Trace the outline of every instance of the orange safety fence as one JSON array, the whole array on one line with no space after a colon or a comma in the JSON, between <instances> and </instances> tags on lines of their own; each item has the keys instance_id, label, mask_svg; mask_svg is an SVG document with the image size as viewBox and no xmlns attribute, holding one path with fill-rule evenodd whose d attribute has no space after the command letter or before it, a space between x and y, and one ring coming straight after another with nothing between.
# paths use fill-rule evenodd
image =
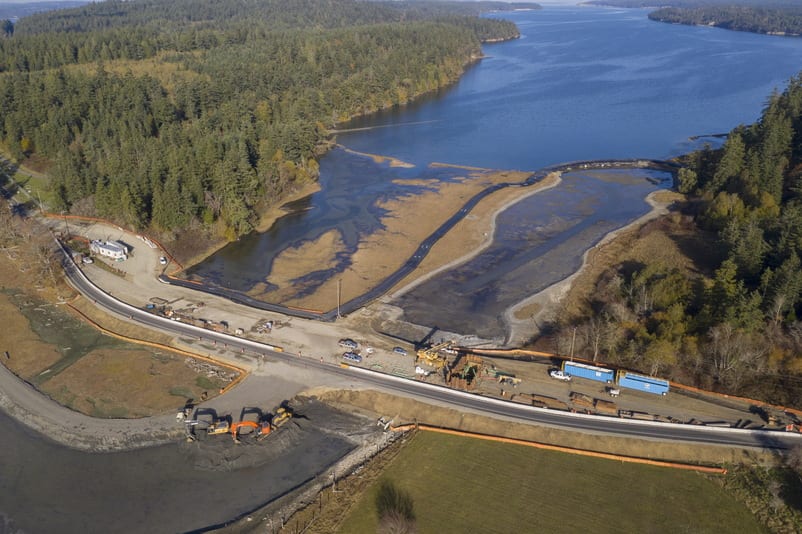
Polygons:
<instances>
[{"instance_id":1,"label":"orange safety fence","mask_svg":"<svg viewBox=\"0 0 802 534\"><path fill-rule=\"evenodd\" d=\"M67 303L68 307L85 321L106 335L129 342L172 352L195 359L202 360L220 366L225 367L238 373L237 378L220 390L220 394L225 393L238 384L249 374L245 369L232 364L177 348L171 347L163 344L129 337L109 330L97 323L80 310L71 304Z\"/></svg>"},{"instance_id":2,"label":"orange safety fence","mask_svg":"<svg viewBox=\"0 0 802 534\"><path fill-rule=\"evenodd\" d=\"M719 467L712 467L634 457L585 450L536 442L513 438L469 432L444 428L421 424L409 424L391 428L391 430L400 432L415 429L445 434L519 445L572 454L624 462L656 466L714 474L727 474L727 469Z\"/></svg>"}]
</instances>

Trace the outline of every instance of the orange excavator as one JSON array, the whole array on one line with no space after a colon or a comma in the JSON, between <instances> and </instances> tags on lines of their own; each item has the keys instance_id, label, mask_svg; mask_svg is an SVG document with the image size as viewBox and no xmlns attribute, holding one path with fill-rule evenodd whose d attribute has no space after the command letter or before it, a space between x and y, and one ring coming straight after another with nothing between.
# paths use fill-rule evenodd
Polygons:
<instances>
[{"instance_id":1,"label":"orange excavator","mask_svg":"<svg viewBox=\"0 0 802 534\"><path fill-rule=\"evenodd\" d=\"M272 430L270 423L264 422L259 423L251 421L239 421L241 422L231 424L229 430L235 443L239 443L239 437L242 429L251 429L251 431L256 433L257 439L262 439L268 435L269 435Z\"/></svg>"}]
</instances>

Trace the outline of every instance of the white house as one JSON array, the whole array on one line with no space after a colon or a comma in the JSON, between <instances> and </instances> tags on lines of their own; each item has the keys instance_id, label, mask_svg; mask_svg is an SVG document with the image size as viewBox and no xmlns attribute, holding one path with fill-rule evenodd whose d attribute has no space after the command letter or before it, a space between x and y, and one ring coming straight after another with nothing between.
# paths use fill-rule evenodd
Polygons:
<instances>
[{"instance_id":1,"label":"white house","mask_svg":"<svg viewBox=\"0 0 802 534\"><path fill-rule=\"evenodd\" d=\"M94 240L90 242L90 251L95 254L102 256L108 257L114 260L122 261L127 259L128 247L116 241L107 241L103 242L98 240Z\"/></svg>"}]
</instances>

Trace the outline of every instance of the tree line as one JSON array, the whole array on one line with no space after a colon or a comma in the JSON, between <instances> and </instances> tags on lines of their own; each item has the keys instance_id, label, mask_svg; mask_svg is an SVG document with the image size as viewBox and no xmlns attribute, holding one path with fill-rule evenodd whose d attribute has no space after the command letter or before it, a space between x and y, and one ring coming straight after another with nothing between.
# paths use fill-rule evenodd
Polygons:
<instances>
[{"instance_id":1,"label":"tree line","mask_svg":"<svg viewBox=\"0 0 802 534\"><path fill-rule=\"evenodd\" d=\"M767 34L778 34L798 36L802 34L802 7L796 6L773 7L742 6L722 5L724 6L708 6L689 8L665 8L659 9L649 14L649 18L655 21L693 25L709 25L731 30L744 31Z\"/></svg>"},{"instance_id":2,"label":"tree line","mask_svg":"<svg viewBox=\"0 0 802 534\"><path fill-rule=\"evenodd\" d=\"M153 0L149 2L103 2L61 12L43 13L20 21L12 37L0 40L0 138L18 161L34 155L51 163L53 209L106 217L131 227L170 231L198 225L231 240L252 230L261 210L300 184L318 178L318 160L328 137L327 129L338 121L398 104L456 81L467 64L481 55L480 43L483 39L517 37L517 28L509 22L447 13L447 3L432 3L428 12L416 1L408 11L400 4L322 0L247 2ZM132 70L118 73L111 67L123 60ZM132 73L137 64L145 65L146 74Z\"/></svg>"},{"instance_id":3,"label":"tree line","mask_svg":"<svg viewBox=\"0 0 802 534\"><path fill-rule=\"evenodd\" d=\"M601 276L583 314L557 319L557 338L564 352L569 339L574 338L578 349L599 361L606 361L728 392L753 395L770 401L800 406L802 387L802 227L802 77L793 78L785 92L772 95L758 123L733 129L721 150L705 149L685 157L677 178L677 189L688 196L682 210L692 218L691 228L710 264L707 270L701 261L692 269L653 261L616 265Z\"/></svg>"}]
</instances>

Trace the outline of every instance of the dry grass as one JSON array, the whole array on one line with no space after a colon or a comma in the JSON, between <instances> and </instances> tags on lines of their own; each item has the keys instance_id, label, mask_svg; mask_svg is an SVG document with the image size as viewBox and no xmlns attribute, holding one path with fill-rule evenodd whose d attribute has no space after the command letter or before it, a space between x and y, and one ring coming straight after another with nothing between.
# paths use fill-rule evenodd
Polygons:
<instances>
[{"instance_id":1,"label":"dry grass","mask_svg":"<svg viewBox=\"0 0 802 534\"><path fill-rule=\"evenodd\" d=\"M685 217L676 212L649 222L644 225L628 229L620 233L616 238L601 246L590 251L585 269L575 278L570 290L562 302L563 308L567 315L577 315L587 308L588 303L587 296L592 295L602 274L611 268L625 263L636 264L661 263L670 268L676 268L690 275L694 273L706 273L712 263L714 253L704 234L700 235L699 230L693 227ZM516 317L524 318L532 316L531 311L524 308L516 313Z\"/></svg>"},{"instance_id":2,"label":"dry grass","mask_svg":"<svg viewBox=\"0 0 802 534\"><path fill-rule=\"evenodd\" d=\"M186 365L185 358L172 353L134 348L122 349L106 349L94 350L42 385L43 390L58 402L82 413L98 417L141 417L168 412L183 406L188 398L198 399L205 390L198 385L198 374ZM216 388L208 392L216 393Z\"/></svg>"},{"instance_id":3,"label":"dry grass","mask_svg":"<svg viewBox=\"0 0 802 534\"><path fill-rule=\"evenodd\" d=\"M0 343L0 362L16 374L24 378L29 379L50 366L62 357L60 352L53 346L43 342L31 329L28 321L25 317L10 300L7 295L0 293L0 315L3 319L3 334ZM2 353L7 351L10 357L6 358Z\"/></svg>"},{"instance_id":4,"label":"dry grass","mask_svg":"<svg viewBox=\"0 0 802 534\"><path fill-rule=\"evenodd\" d=\"M411 195L381 203L379 207L389 212L381 221L384 228L363 238L352 258L352 265L338 277L333 278L320 286L315 293L305 298L289 302L293 306L324 310L332 308L332 295L336 295L338 279L342 280L342 301L347 301L366 292L399 268L410 257L422 241L431 234L478 192L495 183L524 181L530 173L511 171L487 172L471 171L471 175L454 182L441 182L435 190L429 190L417 195ZM487 238L486 234L492 225L492 215L510 200L532 192L531 188L524 190L515 188L503 190L486 198L462 221L434 246L422 265L402 283L421 277L478 248Z\"/></svg>"},{"instance_id":5,"label":"dry grass","mask_svg":"<svg viewBox=\"0 0 802 534\"><path fill-rule=\"evenodd\" d=\"M433 246L429 254L415 271L396 285L394 291L413 282L422 280L446 266L461 262L465 258L479 252L485 245L490 243L493 237L495 217L503 208L529 195L534 194L557 183L560 178L558 173L552 173L537 185L525 189L505 188L490 195L481 202L446 235ZM500 173L501 181L524 181L530 173L513 172L515 173Z\"/></svg>"},{"instance_id":6,"label":"dry grass","mask_svg":"<svg viewBox=\"0 0 802 534\"><path fill-rule=\"evenodd\" d=\"M95 348L47 380L42 382L42 390L57 401L83 413L103 417L138 417L164 413L184 404L185 396L198 398L202 392L208 389L211 397L217 393L219 385L185 364L186 358L170 352L143 348L137 345L120 343L113 348ZM0 338L0 362L21 377L31 380L63 359L62 352L53 344L43 341L32 328L30 322L6 294L0 292L0 315L3 319L3 334ZM37 290L32 280L4 255L0 255L0 285L14 294L32 295L32 299L43 299L53 305L58 292L51 289ZM73 305L109 330L131 337L167 344L171 338L166 335L153 333L141 327L108 316L83 299L77 299ZM71 314L64 306L54 313ZM67 292L62 286L59 291L62 295ZM4 357L5 350L9 352L9 358Z\"/></svg>"},{"instance_id":7,"label":"dry grass","mask_svg":"<svg viewBox=\"0 0 802 534\"><path fill-rule=\"evenodd\" d=\"M266 281L278 286L278 290L270 293L270 299L279 302L286 300L299 289L293 282L299 273L306 273L333 268L337 262L337 255L346 249L338 230L334 229L325 233L316 239L304 242L297 247L284 249L274 260L270 274ZM257 299L264 291L266 284L260 284L247 293Z\"/></svg>"}]
</instances>

